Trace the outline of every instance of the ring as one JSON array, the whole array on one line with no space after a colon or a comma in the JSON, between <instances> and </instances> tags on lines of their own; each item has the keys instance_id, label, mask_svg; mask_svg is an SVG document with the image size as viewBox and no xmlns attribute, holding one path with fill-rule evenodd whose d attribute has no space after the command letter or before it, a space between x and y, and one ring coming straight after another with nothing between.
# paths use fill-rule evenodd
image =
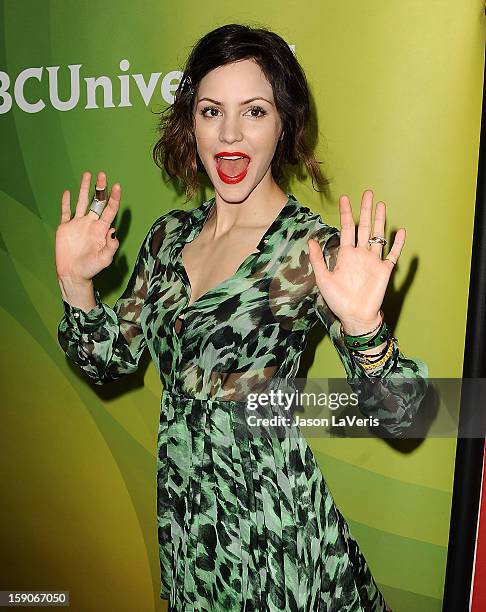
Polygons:
<instances>
[{"instance_id":1,"label":"ring","mask_svg":"<svg viewBox=\"0 0 486 612\"><path fill-rule=\"evenodd\" d=\"M105 200L100 200L95 197L94 197L90 206L89 210L94 212L99 215L100 217L106 205L107 201Z\"/></svg>"},{"instance_id":2,"label":"ring","mask_svg":"<svg viewBox=\"0 0 486 612\"><path fill-rule=\"evenodd\" d=\"M386 257L383 259L391 261L395 266L397 262L392 259L388 257Z\"/></svg>"},{"instance_id":3,"label":"ring","mask_svg":"<svg viewBox=\"0 0 486 612\"><path fill-rule=\"evenodd\" d=\"M89 210L95 212L100 217L107 203L106 196L106 187L101 189L96 188L95 190L96 194L93 198Z\"/></svg>"},{"instance_id":4,"label":"ring","mask_svg":"<svg viewBox=\"0 0 486 612\"><path fill-rule=\"evenodd\" d=\"M380 236L372 236L368 241L368 242L370 246L375 243L379 243L383 245L384 247L387 243L387 242L385 238Z\"/></svg>"}]
</instances>

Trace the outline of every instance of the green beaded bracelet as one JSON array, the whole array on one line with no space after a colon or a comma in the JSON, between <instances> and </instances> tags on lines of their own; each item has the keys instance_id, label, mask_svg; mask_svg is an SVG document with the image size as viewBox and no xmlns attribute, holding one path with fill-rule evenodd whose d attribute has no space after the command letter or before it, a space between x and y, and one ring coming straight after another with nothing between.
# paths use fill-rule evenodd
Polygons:
<instances>
[{"instance_id":1,"label":"green beaded bracelet","mask_svg":"<svg viewBox=\"0 0 486 612\"><path fill-rule=\"evenodd\" d=\"M349 335L342 332L343 337L348 348L350 348L358 351L362 351L379 346L389 338L389 329L385 321L383 320L381 325L376 334L370 338Z\"/></svg>"}]
</instances>

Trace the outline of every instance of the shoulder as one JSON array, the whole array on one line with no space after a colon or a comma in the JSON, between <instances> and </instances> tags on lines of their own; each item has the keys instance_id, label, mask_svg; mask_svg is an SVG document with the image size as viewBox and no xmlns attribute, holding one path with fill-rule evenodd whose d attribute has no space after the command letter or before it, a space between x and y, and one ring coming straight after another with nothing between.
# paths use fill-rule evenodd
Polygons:
<instances>
[{"instance_id":1,"label":"shoulder","mask_svg":"<svg viewBox=\"0 0 486 612\"><path fill-rule=\"evenodd\" d=\"M154 220L147 233L145 241L152 256L155 257L163 244L167 244L171 237L179 234L182 228L191 215L192 210L188 209L173 209L163 214Z\"/></svg>"},{"instance_id":2,"label":"shoulder","mask_svg":"<svg viewBox=\"0 0 486 612\"><path fill-rule=\"evenodd\" d=\"M301 251L308 253L308 248L307 241L312 238L319 243L328 268L332 270L337 260L340 241L340 230L336 227L327 223L320 214L299 203L298 211L295 220L295 229L293 235L293 239L300 243Z\"/></svg>"},{"instance_id":3,"label":"shoulder","mask_svg":"<svg viewBox=\"0 0 486 612\"><path fill-rule=\"evenodd\" d=\"M294 235L296 239L301 238L306 241L312 238L316 240L320 243L323 249L330 238L334 237L334 242L339 240L340 230L334 226L330 225L322 218L321 214L310 209L309 207L299 203L295 220L295 231Z\"/></svg>"},{"instance_id":4,"label":"shoulder","mask_svg":"<svg viewBox=\"0 0 486 612\"><path fill-rule=\"evenodd\" d=\"M153 222L149 230L149 234L153 236L158 233L162 233L167 234L182 226L191 214L191 210L177 209L173 209L163 214Z\"/></svg>"}]
</instances>

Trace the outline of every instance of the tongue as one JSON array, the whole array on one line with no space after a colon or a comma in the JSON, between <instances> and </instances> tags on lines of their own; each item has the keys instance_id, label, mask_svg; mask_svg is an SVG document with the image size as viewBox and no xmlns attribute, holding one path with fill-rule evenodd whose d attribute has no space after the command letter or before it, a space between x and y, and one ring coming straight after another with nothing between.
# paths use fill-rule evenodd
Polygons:
<instances>
[{"instance_id":1,"label":"tongue","mask_svg":"<svg viewBox=\"0 0 486 612\"><path fill-rule=\"evenodd\" d=\"M236 176L242 173L247 167L249 163L249 158L243 158L235 160L229 160L218 158L219 169L226 175L232 177Z\"/></svg>"}]
</instances>

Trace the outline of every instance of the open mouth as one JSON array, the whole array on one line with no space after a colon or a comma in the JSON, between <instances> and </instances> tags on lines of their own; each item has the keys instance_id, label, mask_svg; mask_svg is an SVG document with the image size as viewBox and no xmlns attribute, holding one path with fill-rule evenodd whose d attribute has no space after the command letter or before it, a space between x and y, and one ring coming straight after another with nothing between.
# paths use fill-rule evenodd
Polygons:
<instances>
[{"instance_id":1,"label":"open mouth","mask_svg":"<svg viewBox=\"0 0 486 612\"><path fill-rule=\"evenodd\" d=\"M243 179L246 174L251 160L247 155L216 155L215 158L216 168L221 179L232 182Z\"/></svg>"}]
</instances>

